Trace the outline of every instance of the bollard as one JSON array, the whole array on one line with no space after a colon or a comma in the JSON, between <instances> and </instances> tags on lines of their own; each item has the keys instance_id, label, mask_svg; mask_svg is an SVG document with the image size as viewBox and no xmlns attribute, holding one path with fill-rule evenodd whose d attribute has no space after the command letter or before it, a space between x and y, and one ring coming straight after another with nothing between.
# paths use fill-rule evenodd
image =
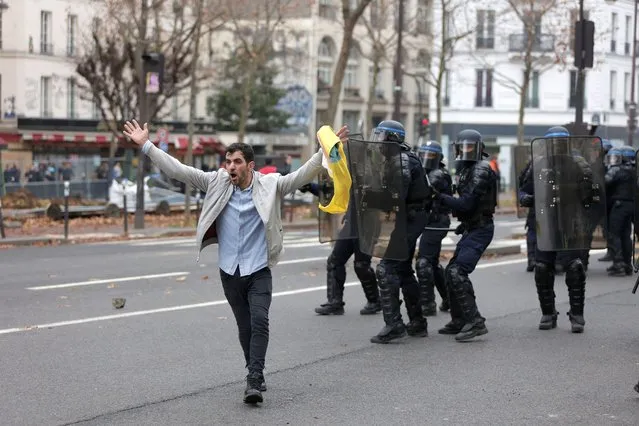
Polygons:
<instances>
[{"instance_id":1,"label":"bollard","mask_svg":"<svg viewBox=\"0 0 639 426\"><path fill-rule=\"evenodd\" d=\"M4 239L6 238L3 220L3 215L2 200L0 196L0 236L3 240Z\"/></svg>"},{"instance_id":2,"label":"bollard","mask_svg":"<svg viewBox=\"0 0 639 426\"><path fill-rule=\"evenodd\" d=\"M124 226L124 235L128 237L128 217L127 198L126 191L124 188L123 199L123 206Z\"/></svg>"},{"instance_id":3,"label":"bollard","mask_svg":"<svg viewBox=\"0 0 639 426\"><path fill-rule=\"evenodd\" d=\"M69 204L70 189L70 185L69 181L65 181L64 184L64 240L68 242L68 237L69 207L68 202Z\"/></svg>"}]
</instances>

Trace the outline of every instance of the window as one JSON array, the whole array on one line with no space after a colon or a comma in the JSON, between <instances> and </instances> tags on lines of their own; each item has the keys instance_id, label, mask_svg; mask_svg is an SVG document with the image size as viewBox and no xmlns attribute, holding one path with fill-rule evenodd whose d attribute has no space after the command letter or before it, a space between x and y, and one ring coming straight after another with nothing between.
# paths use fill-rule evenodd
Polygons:
<instances>
[{"instance_id":1,"label":"window","mask_svg":"<svg viewBox=\"0 0 639 426\"><path fill-rule=\"evenodd\" d=\"M495 10L476 10L477 20L476 43L476 49L494 49L495 31Z\"/></svg>"},{"instance_id":2,"label":"window","mask_svg":"<svg viewBox=\"0 0 639 426\"><path fill-rule=\"evenodd\" d=\"M612 53L616 53L616 40L617 36L618 18L618 14L613 12L611 16L611 41L610 50Z\"/></svg>"},{"instance_id":3,"label":"window","mask_svg":"<svg viewBox=\"0 0 639 426\"><path fill-rule=\"evenodd\" d=\"M539 108L539 71L532 71L528 85L528 90L525 102L525 106L528 108Z\"/></svg>"},{"instance_id":4,"label":"window","mask_svg":"<svg viewBox=\"0 0 639 426\"><path fill-rule=\"evenodd\" d=\"M421 34L423 35L428 34L428 0L418 0L417 10L415 18L416 20L415 26L415 30L417 34Z\"/></svg>"},{"instance_id":5,"label":"window","mask_svg":"<svg viewBox=\"0 0 639 426\"><path fill-rule=\"evenodd\" d=\"M617 72L615 71L610 71L610 101L609 103L611 112L612 111L614 111L616 107L617 81Z\"/></svg>"},{"instance_id":6,"label":"window","mask_svg":"<svg viewBox=\"0 0 639 426\"><path fill-rule=\"evenodd\" d=\"M336 19L336 15L335 10L332 3L332 0L320 0L319 3L319 16L323 18L332 19Z\"/></svg>"},{"instance_id":7,"label":"window","mask_svg":"<svg viewBox=\"0 0 639 426\"><path fill-rule=\"evenodd\" d=\"M624 107L627 108L629 104L629 100L631 87L631 75L629 72L625 72L627 73L624 73Z\"/></svg>"},{"instance_id":8,"label":"window","mask_svg":"<svg viewBox=\"0 0 639 426\"><path fill-rule=\"evenodd\" d=\"M344 89L351 89L358 88L358 84L357 80L359 67L359 46L351 46L344 78Z\"/></svg>"},{"instance_id":9,"label":"window","mask_svg":"<svg viewBox=\"0 0 639 426\"><path fill-rule=\"evenodd\" d=\"M385 21L380 14L380 9L378 1L374 1L369 5L370 13L370 23L372 27L377 29L381 29L385 28Z\"/></svg>"},{"instance_id":10,"label":"window","mask_svg":"<svg viewBox=\"0 0 639 426\"><path fill-rule=\"evenodd\" d=\"M525 15L523 32L526 38L530 36L534 37L536 41L540 38L541 34L542 16L543 16L542 12L534 11L535 12L530 11Z\"/></svg>"},{"instance_id":11,"label":"window","mask_svg":"<svg viewBox=\"0 0 639 426\"><path fill-rule=\"evenodd\" d=\"M40 53L49 55L53 54L53 45L51 44L52 36L52 13L48 11L41 11L40 46Z\"/></svg>"},{"instance_id":12,"label":"window","mask_svg":"<svg viewBox=\"0 0 639 426\"><path fill-rule=\"evenodd\" d=\"M358 111L350 111L344 110L343 113L342 123L343 123L348 126L349 129L358 129L358 130L355 131L359 131L359 128L360 112Z\"/></svg>"},{"instance_id":13,"label":"window","mask_svg":"<svg viewBox=\"0 0 639 426\"><path fill-rule=\"evenodd\" d=\"M324 89L331 86L332 82L333 54L332 42L328 38L324 38L321 42L318 49L318 69L317 73L319 81L318 84L318 90Z\"/></svg>"},{"instance_id":14,"label":"window","mask_svg":"<svg viewBox=\"0 0 639 426\"><path fill-rule=\"evenodd\" d=\"M578 72L575 70L570 70L570 85L569 108L576 108L577 95L576 91L577 87L577 78ZM586 109L586 102L585 89L584 91L584 103L583 105ZM586 87L586 74L584 74L584 87Z\"/></svg>"},{"instance_id":15,"label":"window","mask_svg":"<svg viewBox=\"0 0 639 426\"><path fill-rule=\"evenodd\" d=\"M67 81L67 118L76 118L76 83L74 78L68 78Z\"/></svg>"},{"instance_id":16,"label":"window","mask_svg":"<svg viewBox=\"0 0 639 426\"><path fill-rule=\"evenodd\" d=\"M492 87L493 79L492 70L486 69L476 69L476 94L475 107L492 107L493 103L492 94Z\"/></svg>"},{"instance_id":17,"label":"window","mask_svg":"<svg viewBox=\"0 0 639 426\"><path fill-rule=\"evenodd\" d=\"M380 99L380 100L384 99L384 89L383 91L384 83L384 76L383 69L379 67L378 71L377 80L375 87L375 99ZM374 71L374 67L370 65L369 70L369 85L373 84Z\"/></svg>"},{"instance_id":18,"label":"window","mask_svg":"<svg viewBox=\"0 0 639 426\"><path fill-rule=\"evenodd\" d=\"M77 16L69 14L67 18L67 56L75 56L76 50L76 43L75 43L77 28Z\"/></svg>"},{"instance_id":19,"label":"window","mask_svg":"<svg viewBox=\"0 0 639 426\"><path fill-rule=\"evenodd\" d=\"M630 53L632 30L633 27L631 21L631 16L627 15L625 19L625 34L624 53L625 55L629 55Z\"/></svg>"},{"instance_id":20,"label":"window","mask_svg":"<svg viewBox=\"0 0 639 426\"><path fill-rule=\"evenodd\" d=\"M52 98L51 77L41 77L41 97L40 95L41 103L41 117L52 117Z\"/></svg>"}]
</instances>

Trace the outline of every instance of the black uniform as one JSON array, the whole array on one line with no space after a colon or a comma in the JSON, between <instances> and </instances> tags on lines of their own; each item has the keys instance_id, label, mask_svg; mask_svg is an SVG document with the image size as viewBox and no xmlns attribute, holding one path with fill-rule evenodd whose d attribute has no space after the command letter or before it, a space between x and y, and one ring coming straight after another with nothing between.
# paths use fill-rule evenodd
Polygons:
<instances>
[{"instance_id":1,"label":"black uniform","mask_svg":"<svg viewBox=\"0 0 639 426\"><path fill-rule=\"evenodd\" d=\"M327 260L327 302L316 308L315 312L321 315L344 315L344 303L343 299L346 276L346 263L354 254L354 270L362 286L367 302L365 306L359 311L361 315L374 314L382 310L379 300L379 293L375 273L371 265L371 256L360 251L358 238L350 238L357 230L354 198L351 194L347 211L343 218L344 224ZM320 197L320 189L319 185L312 183L299 188L303 192L309 191L316 196Z\"/></svg>"},{"instance_id":2,"label":"black uniform","mask_svg":"<svg viewBox=\"0 0 639 426\"><path fill-rule=\"evenodd\" d=\"M382 258L376 270L382 305L382 309L385 325L379 333L370 340L374 343L387 343L406 334L417 336L427 336L427 324L422 311L418 285L412 265L417 240L421 234L426 223L426 214L429 210L432 197L432 192L427 185L425 174L420 161L407 145L402 145L401 164L402 187L405 188L404 198L407 212L406 237L406 241L395 241L392 234L390 244L408 244L409 258L401 261ZM399 290L401 287L410 323L404 325L400 310Z\"/></svg>"},{"instance_id":3,"label":"black uniform","mask_svg":"<svg viewBox=\"0 0 639 426\"><path fill-rule=\"evenodd\" d=\"M612 165L605 174L606 195L611 204L609 216L608 245L612 255L613 264L608 270L610 275L630 275L632 271L631 263L632 259L632 242L631 233L634 211L635 171L631 164Z\"/></svg>"},{"instance_id":4,"label":"black uniform","mask_svg":"<svg viewBox=\"0 0 639 426\"><path fill-rule=\"evenodd\" d=\"M416 264L416 271L422 302L422 309L425 316L436 315L436 305L434 288L436 287L442 299L441 310L446 312L449 307L448 297L443 267L439 263L442 241L447 235L447 229L450 225L450 209L442 205L441 201L437 199L432 204L427 222L427 227L445 229L440 231L434 230L424 230L421 236ZM452 195L452 178L442 162L439 168L427 172L430 184L440 193Z\"/></svg>"},{"instance_id":5,"label":"black uniform","mask_svg":"<svg viewBox=\"0 0 639 426\"><path fill-rule=\"evenodd\" d=\"M457 187L458 198L440 194L443 205L452 209L452 214L460 220L461 224L456 232L463 235L457 244L456 250L445 271L449 294L451 321L439 330L439 334L456 334L456 340L460 341L467 340L486 333L485 318L481 316L476 303L473 287L469 277L494 236L494 228L493 217L496 205L496 175L487 161L478 161L462 166Z\"/></svg>"},{"instance_id":6,"label":"black uniform","mask_svg":"<svg viewBox=\"0 0 639 426\"><path fill-rule=\"evenodd\" d=\"M528 211L525 224L527 249L527 271L531 273L534 269L535 261L535 255L537 243L535 224L535 214L534 201L533 197L526 194L534 192L532 190L533 180L531 179L532 173L532 162L529 161L519 177L519 186L518 201L520 206L528 208ZM525 183L529 187L524 187Z\"/></svg>"}]
</instances>

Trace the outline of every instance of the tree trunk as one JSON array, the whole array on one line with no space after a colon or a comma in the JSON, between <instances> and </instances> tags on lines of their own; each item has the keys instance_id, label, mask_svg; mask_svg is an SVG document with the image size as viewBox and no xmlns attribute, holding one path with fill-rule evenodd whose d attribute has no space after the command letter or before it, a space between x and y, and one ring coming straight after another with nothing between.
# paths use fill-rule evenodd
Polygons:
<instances>
[{"instance_id":1,"label":"tree trunk","mask_svg":"<svg viewBox=\"0 0 639 426\"><path fill-rule=\"evenodd\" d=\"M348 59L350 50L354 27L354 22L349 21L345 26L342 41L341 48L329 93L328 107L323 121L335 127L341 127L336 124L336 119L337 109Z\"/></svg>"},{"instance_id":2,"label":"tree trunk","mask_svg":"<svg viewBox=\"0 0 639 426\"><path fill-rule=\"evenodd\" d=\"M448 13L446 11L447 3L443 0L441 0L441 7L442 11L441 16L441 43L439 55L439 59L436 82L435 81L436 103L437 112L436 110L436 141L441 144L443 135L442 110L442 82L446 67L446 60L448 45L448 39L446 38L447 30Z\"/></svg>"},{"instance_id":3,"label":"tree trunk","mask_svg":"<svg viewBox=\"0 0 639 426\"><path fill-rule=\"evenodd\" d=\"M367 102L367 106L365 122L363 130L363 136L370 134L370 129L368 128L372 126L373 109L376 96L376 89L379 76L379 63L381 59L377 51L373 52L373 72L372 81L369 86L369 90Z\"/></svg>"},{"instance_id":4,"label":"tree trunk","mask_svg":"<svg viewBox=\"0 0 639 426\"><path fill-rule=\"evenodd\" d=\"M533 64L532 52L533 46L533 37L528 37L526 45L526 50L524 56L524 66L523 81L521 86L519 110L518 115L517 143L521 145L524 143L524 133L525 127L524 123L526 102Z\"/></svg>"},{"instance_id":5,"label":"tree trunk","mask_svg":"<svg viewBox=\"0 0 639 426\"><path fill-rule=\"evenodd\" d=\"M202 22L201 17L203 10L203 0L199 0L198 3L196 26L193 40L194 44L194 50L192 62L190 88L189 111L188 134L188 138L186 158L185 164L189 166L193 166L193 149L194 123L196 119L197 77L196 79L198 67L200 44ZM191 199L190 195L192 190L190 183L185 183L185 203L184 220L185 226L191 226Z\"/></svg>"},{"instance_id":6,"label":"tree trunk","mask_svg":"<svg viewBox=\"0 0 639 426\"><path fill-rule=\"evenodd\" d=\"M246 77L242 86L242 104L238 126L238 142L243 142L246 134L246 128L249 116L251 97L251 91L254 83L255 67L254 62L251 61Z\"/></svg>"}]
</instances>

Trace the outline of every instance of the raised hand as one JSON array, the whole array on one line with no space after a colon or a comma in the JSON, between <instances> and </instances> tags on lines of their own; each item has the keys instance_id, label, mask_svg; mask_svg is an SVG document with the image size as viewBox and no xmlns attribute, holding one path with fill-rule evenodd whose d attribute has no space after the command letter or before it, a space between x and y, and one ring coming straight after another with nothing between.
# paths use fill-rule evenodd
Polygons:
<instances>
[{"instance_id":1,"label":"raised hand","mask_svg":"<svg viewBox=\"0 0 639 426\"><path fill-rule=\"evenodd\" d=\"M144 127L142 129L137 121L133 118L132 123L128 121L124 124L125 131L123 133L128 137L135 143L140 146L145 144L149 137L149 132L147 123L144 123Z\"/></svg>"},{"instance_id":2,"label":"raised hand","mask_svg":"<svg viewBox=\"0 0 639 426\"><path fill-rule=\"evenodd\" d=\"M340 140L343 144L347 142L348 140L349 131L347 126L345 125L341 127L336 134L340 139Z\"/></svg>"}]
</instances>

